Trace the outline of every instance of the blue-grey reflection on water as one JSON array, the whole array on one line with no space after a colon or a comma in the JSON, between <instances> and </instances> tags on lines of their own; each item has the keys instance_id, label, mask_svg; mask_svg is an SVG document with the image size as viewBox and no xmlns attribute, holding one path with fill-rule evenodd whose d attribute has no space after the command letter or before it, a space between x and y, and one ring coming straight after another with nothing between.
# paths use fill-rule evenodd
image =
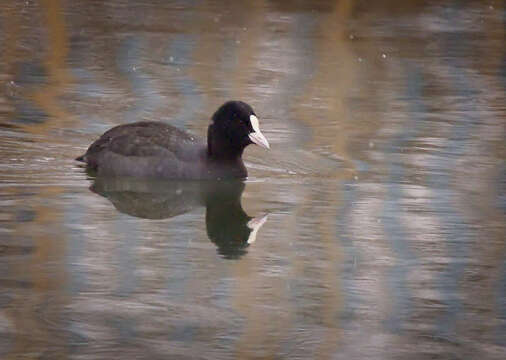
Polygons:
<instances>
[{"instance_id":1,"label":"blue-grey reflection on water","mask_svg":"<svg viewBox=\"0 0 506 360\"><path fill-rule=\"evenodd\" d=\"M145 113L149 114L156 110L156 107L163 103L163 97L155 91L156 87L150 84L153 80L143 69L141 59L145 56L148 49L144 48L145 41L141 35L137 35L128 37L121 42L117 55L117 68L122 76L126 78L132 87L131 91L140 96L136 96L136 101L128 112L124 115L126 122L133 122L143 118Z\"/></svg>"},{"instance_id":2,"label":"blue-grey reflection on water","mask_svg":"<svg viewBox=\"0 0 506 360\"><path fill-rule=\"evenodd\" d=\"M30 63L26 62L19 65L19 70L12 81L10 88L10 96L15 107L16 113L16 122L27 124L34 123L42 123L46 121L48 116L43 110L38 107L32 102L27 101L20 92L19 89L26 87L42 85L47 82L47 75L45 70L39 63Z\"/></svg>"},{"instance_id":3,"label":"blue-grey reflection on water","mask_svg":"<svg viewBox=\"0 0 506 360\"><path fill-rule=\"evenodd\" d=\"M176 358L201 359L266 358L272 359L457 358L502 359L506 350L506 243L505 88L504 5L495 1L437 2L367 2L322 0L307 2L245 1L54 1L0 2L0 332L0 358ZM103 132L114 125L141 120L162 120L204 136L210 116L219 104L231 97L251 102L273 147L269 153L249 146L244 156L251 177L237 188L204 190L204 184L168 184L92 178L72 160Z\"/></svg>"},{"instance_id":4,"label":"blue-grey reflection on water","mask_svg":"<svg viewBox=\"0 0 506 360\"><path fill-rule=\"evenodd\" d=\"M197 45L195 39L191 36L185 34L176 36L170 43L165 54L165 61L172 70L170 76L178 92L184 96L184 103L177 105L181 108L175 115L176 121L175 125L180 126L187 126L191 123L193 119L198 118L198 114L202 112L204 99L196 82L187 73L192 63L191 55Z\"/></svg>"}]
</instances>

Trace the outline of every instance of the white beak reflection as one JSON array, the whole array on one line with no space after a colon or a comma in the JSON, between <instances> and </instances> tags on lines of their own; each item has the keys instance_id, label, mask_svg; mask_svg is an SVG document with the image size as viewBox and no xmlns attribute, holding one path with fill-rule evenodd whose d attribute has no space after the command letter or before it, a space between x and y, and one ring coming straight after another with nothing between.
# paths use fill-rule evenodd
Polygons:
<instances>
[{"instance_id":1,"label":"white beak reflection","mask_svg":"<svg viewBox=\"0 0 506 360\"><path fill-rule=\"evenodd\" d=\"M251 244L255 242L258 230L260 229L267 220L268 216L268 214L264 214L266 215L256 217L250 220L247 224L248 227L252 230L248 238L247 244Z\"/></svg>"}]
</instances>

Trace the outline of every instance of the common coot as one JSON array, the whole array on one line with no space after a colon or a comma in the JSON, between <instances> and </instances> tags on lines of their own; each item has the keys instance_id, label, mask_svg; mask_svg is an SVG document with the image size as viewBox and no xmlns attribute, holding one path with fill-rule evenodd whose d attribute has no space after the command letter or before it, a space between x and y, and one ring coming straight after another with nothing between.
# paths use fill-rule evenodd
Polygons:
<instances>
[{"instance_id":1,"label":"common coot","mask_svg":"<svg viewBox=\"0 0 506 360\"><path fill-rule=\"evenodd\" d=\"M222 105L213 115L207 132L207 143L195 136L165 123L145 121L116 126L106 132L88 148L85 154L75 160L85 162L89 168L96 170L99 175L118 176L129 176L147 178L188 179L210 179L247 178L247 171L242 160L242 155L246 146L253 144L269 149L269 143L260 130L258 119L251 106L241 101L229 101Z\"/></svg>"}]
</instances>

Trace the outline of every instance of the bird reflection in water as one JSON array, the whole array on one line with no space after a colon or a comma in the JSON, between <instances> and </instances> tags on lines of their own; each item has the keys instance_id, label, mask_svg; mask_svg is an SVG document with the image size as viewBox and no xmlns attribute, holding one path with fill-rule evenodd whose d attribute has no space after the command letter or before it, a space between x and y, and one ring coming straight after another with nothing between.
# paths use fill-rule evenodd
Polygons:
<instances>
[{"instance_id":1,"label":"bird reflection in water","mask_svg":"<svg viewBox=\"0 0 506 360\"><path fill-rule=\"evenodd\" d=\"M108 199L118 211L136 217L148 219L166 219L180 215L202 206L206 207L206 226L208 238L217 246L218 253L227 259L238 259L247 252L246 248L256 241L258 231L267 220L267 214L256 217L249 216L243 209L241 203L241 198L245 185L242 181L176 181L146 180L135 178L116 178L99 176L95 178L90 190Z\"/></svg>"}]
</instances>

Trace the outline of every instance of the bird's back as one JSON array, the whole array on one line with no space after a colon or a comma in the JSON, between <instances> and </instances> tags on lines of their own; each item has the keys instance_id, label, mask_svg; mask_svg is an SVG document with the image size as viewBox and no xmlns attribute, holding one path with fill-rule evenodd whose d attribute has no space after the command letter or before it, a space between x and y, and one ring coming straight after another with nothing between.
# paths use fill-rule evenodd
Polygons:
<instances>
[{"instance_id":1,"label":"bird's back","mask_svg":"<svg viewBox=\"0 0 506 360\"><path fill-rule=\"evenodd\" d=\"M200 170L199 163L204 161L206 146L203 141L195 136L170 125L159 122L149 122L145 121L116 126L106 132L90 146L85 154L77 159L86 162L88 166L103 174L123 176L165 177L169 178L176 177L195 177Z\"/></svg>"}]
</instances>

